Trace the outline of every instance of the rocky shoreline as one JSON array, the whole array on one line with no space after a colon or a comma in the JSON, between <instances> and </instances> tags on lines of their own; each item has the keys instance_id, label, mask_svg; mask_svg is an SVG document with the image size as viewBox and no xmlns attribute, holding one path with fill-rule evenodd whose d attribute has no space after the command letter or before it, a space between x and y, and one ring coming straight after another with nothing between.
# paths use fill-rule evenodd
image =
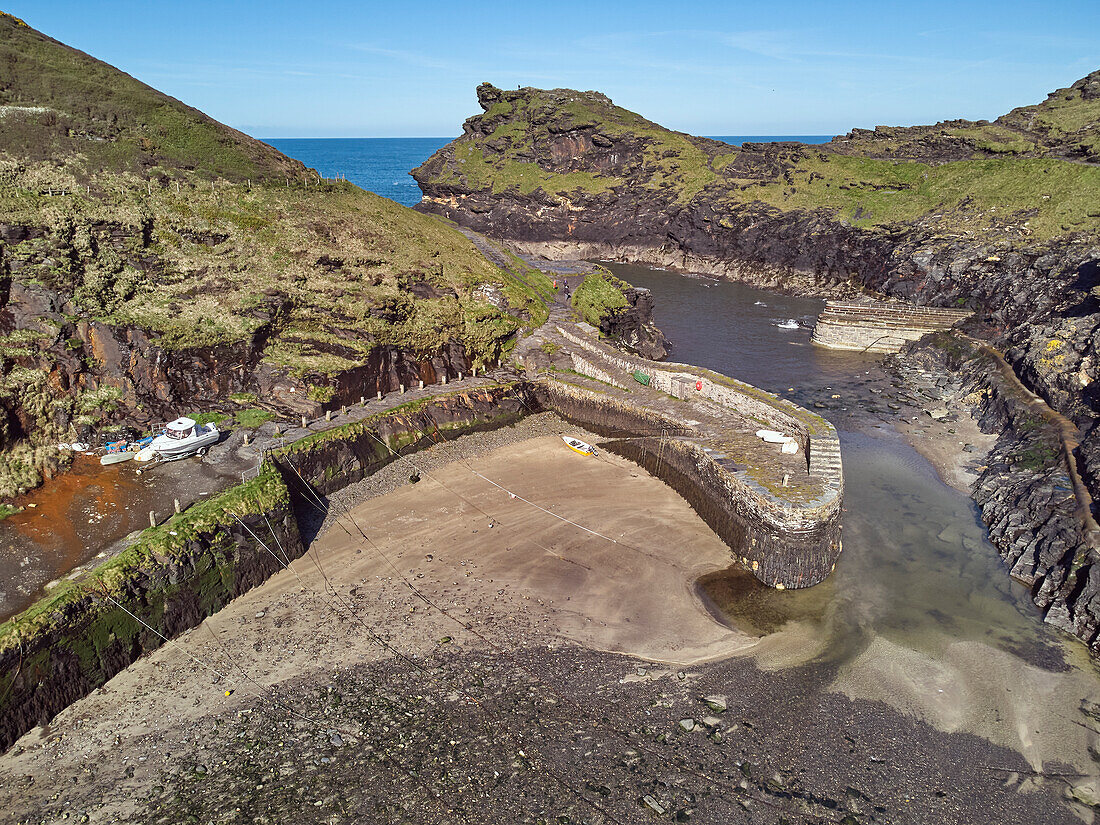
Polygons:
<instances>
[{"instance_id":1,"label":"rocky shoreline","mask_svg":"<svg viewBox=\"0 0 1100 825\"><path fill-rule=\"evenodd\" d=\"M931 413L945 419L948 408L968 412L984 432L997 436L982 460L980 471L969 480L967 492L972 495L1010 576L1028 587L1046 622L1083 640L1095 654L1100 646L1100 607L1096 577L1100 575L1089 553L1096 547L1096 527L1091 496L1078 475L1078 457L1056 415L1044 402L1027 391L1006 365L976 343L956 334L913 346L894 361L894 368L904 372L928 371L948 378L935 387L922 390L925 399L937 409Z\"/></svg>"},{"instance_id":2,"label":"rocky shoreline","mask_svg":"<svg viewBox=\"0 0 1100 825\"><path fill-rule=\"evenodd\" d=\"M849 161L859 146L893 146L914 161L926 150L924 180L931 180L947 162L992 173L971 156L977 146L951 156L929 128L853 134L820 148L781 143L731 147L663 129L591 92L526 89L506 92L485 84L477 90L484 113L466 121L463 135L413 172L425 196L418 208L486 233L525 254L616 260L732 279L783 292L828 297L868 294L935 307L966 309L975 314L963 327L970 336L998 350L1026 393L1038 395L1071 429L1061 461L1074 464L1068 483L1050 475L1048 447L1036 441L1028 411L1005 401L1012 393L989 387L994 403L981 408L984 426L1005 434L974 494L1014 575L1028 583L1049 620L1098 649L1096 610L1100 609L1100 552L1091 530L1079 530L1063 492L1087 505L1100 494L1100 349L1100 253L1093 205L1055 225L1042 216L1057 196L1046 182L1015 211L992 199L982 206L971 196L898 220L868 217L862 205L847 217L825 203L884 202L880 195L906 195L908 184L878 180L890 165L871 160ZM1098 72L1031 109L1040 114L1055 100L1093 101L1100 92ZM1083 177L1062 195L1087 201L1093 178ZM1028 180L1038 167L1008 164L1009 180ZM998 128L1018 127L1022 110L1016 110ZM524 175L538 177L542 185L518 184ZM963 363L947 360L941 368L958 372ZM1073 152L1037 140L1048 152ZM1068 167L1074 175L1092 175L1078 164ZM976 390L981 377L960 373Z\"/></svg>"}]
</instances>

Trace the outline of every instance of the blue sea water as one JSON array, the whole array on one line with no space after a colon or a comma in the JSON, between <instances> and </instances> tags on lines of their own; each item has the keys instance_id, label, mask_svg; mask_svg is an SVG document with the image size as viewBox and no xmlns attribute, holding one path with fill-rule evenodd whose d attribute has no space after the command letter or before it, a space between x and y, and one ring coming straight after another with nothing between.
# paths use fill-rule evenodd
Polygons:
<instances>
[{"instance_id":1,"label":"blue sea water","mask_svg":"<svg viewBox=\"0 0 1100 825\"><path fill-rule=\"evenodd\" d=\"M285 154L316 170L325 178L343 177L362 188L391 199L406 206L412 206L419 202L421 193L409 172L453 139L449 137L427 137L423 138L322 138L300 139L265 139L266 142Z\"/></svg>"},{"instance_id":2,"label":"blue sea water","mask_svg":"<svg viewBox=\"0 0 1100 825\"><path fill-rule=\"evenodd\" d=\"M325 178L343 177L362 188L391 199L406 206L412 206L420 201L421 192L408 172L422 163L453 138L444 137L418 138L289 138L265 139L271 146L317 170ZM819 144L829 141L832 136L814 135L793 136L720 136L712 138L737 146L744 142L795 141L810 144Z\"/></svg>"}]
</instances>

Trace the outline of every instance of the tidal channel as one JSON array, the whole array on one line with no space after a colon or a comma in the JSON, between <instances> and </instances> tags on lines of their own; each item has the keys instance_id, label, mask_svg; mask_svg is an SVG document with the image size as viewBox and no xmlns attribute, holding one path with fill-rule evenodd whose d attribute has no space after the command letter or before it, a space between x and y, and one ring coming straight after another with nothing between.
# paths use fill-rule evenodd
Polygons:
<instances>
[{"instance_id":1,"label":"tidal channel","mask_svg":"<svg viewBox=\"0 0 1100 825\"><path fill-rule=\"evenodd\" d=\"M894 425L902 414L885 403L894 383L880 356L824 350L809 343L814 320L823 305L820 300L780 295L741 284L680 275L642 267L610 264L608 268L637 286L649 288L655 297L655 321L674 344L669 360L704 366L775 392L828 417L841 433L845 482L842 553L834 574L822 585L802 591L778 591L761 585L750 575L735 568L705 577L698 583L699 595L718 619L761 638L756 659L763 668L811 667L821 674L821 688L888 703L945 730L966 730L1022 752L1038 772L1052 764L1071 764L1082 773L1094 776L1100 677L1083 644L1045 625L1025 586L1010 579L968 495L945 484Z\"/></svg>"}]
</instances>

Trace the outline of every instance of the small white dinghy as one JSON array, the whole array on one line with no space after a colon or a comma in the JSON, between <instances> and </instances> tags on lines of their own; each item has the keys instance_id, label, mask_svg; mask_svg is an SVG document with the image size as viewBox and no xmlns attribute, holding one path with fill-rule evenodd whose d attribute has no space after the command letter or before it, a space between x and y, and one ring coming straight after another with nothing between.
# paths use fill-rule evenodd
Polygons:
<instances>
[{"instance_id":1,"label":"small white dinghy","mask_svg":"<svg viewBox=\"0 0 1100 825\"><path fill-rule=\"evenodd\" d=\"M123 451L104 455L100 459L101 465L111 465L124 462L135 458L135 453L131 451Z\"/></svg>"},{"instance_id":2,"label":"small white dinghy","mask_svg":"<svg viewBox=\"0 0 1100 825\"><path fill-rule=\"evenodd\" d=\"M562 439L569 448L582 455L591 456L595 456L596 452L595 448L581 440L571 436L562 436Z\"/></svg>"},{"instance_id":3,"label":"small white dinghy","mask_svg":"<svg viewBox=\"0 0 1100 825\"><path fill-rule=\"evenodd\" d=\"M798 443L794 438L774 430L757 430L756 435L767 443L775 443L781 445L781 452L787 454L793 454L798 452Z\"/></svg>"},{"instance_id":4,"label":"small white dinghy","mask_svg":"<svg viewBox=\"0 0 1100 825\"><path fill-rule=\"evenodd\" d=\"M769 430L759 430L754 434L767 443L771 443L784 444L794 439L777 431Z\"/></svg>"}]
</instances>

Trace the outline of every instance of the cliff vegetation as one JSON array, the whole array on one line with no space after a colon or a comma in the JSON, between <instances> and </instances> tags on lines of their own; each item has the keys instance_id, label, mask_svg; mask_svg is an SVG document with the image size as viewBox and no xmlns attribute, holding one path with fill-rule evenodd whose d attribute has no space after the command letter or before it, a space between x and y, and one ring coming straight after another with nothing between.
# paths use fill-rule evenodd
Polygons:
<instances>
[{"instance_id":1,"label":"cliff vegetation","mask_svg":"<svg viewBox=\"0 0 1100 825\"><path fill-rule=\"evenodd\" d=\"M789 143L732 145L668 130L614 104L601 93L525 88L508 92L484 83L477 91L484 113L466 121L463 135L413 172L427 195L442 202L455 195L526 199L571 210L602 200L649 198L676 209L706 201L726 211L756 204L782 210L822 210L834 220L870 228L919 219L944 229L997 233L1010 229L1043 240L1068 232L1100 233L1100 215L1094 195L1100 188L1100 169L1090 163L1099 160L1100 76L1100 71L1052 95L1044 104L1017 109L995 122L954 121L929 127L858 129L821 147Z\"/></svg>"},{"instance_id":2,"label":"cliff vegetation","mask_svg":"<svg viewBox=\"0 0 1100 825\"><path fill-rule=\"evenodd\" d=\"M1100 485L1100 72L1093 72L1034 105L1020 107L993 121L952 120L928 126L856 129L819 147L789 142L732 145L670 131L619 107L597 91L477 88L482 113L465 121L462 135L413 172L426 197L419 206L533 252L566 256L578 254L724 276L783 291L897 299L924 305L970 309L965 331L1002 354L1013 379L1071 421L1071 434L1058 449L1035 437L1029 416L988 411L984 422L1004 435L987 462L991 469L975 489L1003 557L1051 622L1096 646L1100 624L1100 559L1088 519L1065 513L1065 501L1079 502L1096 518ZM1055 465L1071 467L1084 486L1067 499Z\"/></svg>"},{"instance_id":3,"label":"cliff vegetation","mask_svg":"<svg viewBox=\"0 0 1100 825\"><path fill-rule=\"evenodd\" d=\"M520 277L489 262L456 229L341 181L322 180L312 169L91 57L41 34L10 15L0 16L0 349L0 497L16 494L58 467L57 440L87 439L93 429L111 423L136 423L210 405L234 412L231 396L261 398L269 410L314 411L354 389L400 381L420 369L463 369L497 360L524 325L543 313L550 284L541 273L525 271Z\"/></svg>"}]
</instances>

